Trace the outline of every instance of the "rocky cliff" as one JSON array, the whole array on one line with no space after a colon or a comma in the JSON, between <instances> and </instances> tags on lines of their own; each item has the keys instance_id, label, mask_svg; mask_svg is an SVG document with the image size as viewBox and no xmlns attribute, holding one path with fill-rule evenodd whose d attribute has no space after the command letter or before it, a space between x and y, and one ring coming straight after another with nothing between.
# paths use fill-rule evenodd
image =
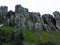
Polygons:
<instances>
[{"instance_id":1,"label":"rocky cliff","mask_svg":"<svg viewBox=\"0 0 60 45\"><path fill-rule=\"evenodd\" d=\"M15 28L17 28L17 29L28 29L28 30L55 31L57 32L60 31L60 18L59 17L60 17L60 13L58 11L53 12L54 17L51 14L45 14L41 16L41 14L39 12L29 12L29 10L27 8L25 8L20 5L17 5L15 6L15 12L12 11L7 12L7 8L3 8L6 9L6 10L1 9L2 7L0 7L0 16L4 18L1 18L1 21L0 22L2 23L3 22L4 25L6 26L14 26ZM7 14L4 15L3 13L4 13L5 10ZM3 12L2 11L3 11ZM5 16L5 17L4 16ZM5 18L5 19L4 19Z\"/></svg>"}]
</instances>

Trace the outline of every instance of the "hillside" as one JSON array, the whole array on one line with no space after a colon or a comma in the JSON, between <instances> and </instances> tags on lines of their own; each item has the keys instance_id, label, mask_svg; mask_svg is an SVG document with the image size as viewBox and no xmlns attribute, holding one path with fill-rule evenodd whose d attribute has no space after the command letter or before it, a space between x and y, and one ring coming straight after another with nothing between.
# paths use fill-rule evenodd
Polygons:
<instances>
[{"instance_id":1,"label":"hillside","mask_svg":"<svg viewBox=\"0 0 60 45\"><path fill-rule=\"evenodd\" d=\"M23 33L24 35L24 45L30 45L28 44L32 45L36 45L40 43L55 42L60 42L60 33L58 32L48 32L36 30L17 30L13 27L8 27L10 26L6 27L1 27L3 28L0 28L6 32L11 31L15 31L17 35L17 33ZM4 44L9 45L9 43L8 43L3 43L3 45L6 45Z\"/></svg>"}]
</instances>

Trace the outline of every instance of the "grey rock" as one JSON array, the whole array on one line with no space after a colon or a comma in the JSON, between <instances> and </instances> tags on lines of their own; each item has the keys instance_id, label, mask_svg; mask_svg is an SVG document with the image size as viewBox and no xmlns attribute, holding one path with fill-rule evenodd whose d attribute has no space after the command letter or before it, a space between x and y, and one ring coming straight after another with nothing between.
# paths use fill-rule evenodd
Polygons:
<instances>
[{"instance_id":1,"label":"grey rock","mask_svg":"<svg viewBox=\"0 0 60 45\"><path fill-rule=\"evenodd\" d=\"M48 24L48 29L45 30L48 30L49 28L49 31L58 31L56 29L56 25L55 27L56 24L54 20L53 16L49 14L44 14L42 17L44 22L46 26L45 26L46 28ZM55 24L54 24L54 23L55 23Z\"/></svg>"},{"instance_id":2,"label":"grey rock","mask_svg":"<svg viewBox=\"0 0 60 45\"><path fill-rule=\"evenodd\" d=\"M56 21L56 26L59 30L60 32L60 13L58 11L54 11L56 12L53 12L54 17Z\"/></svg>"}]
</instances>

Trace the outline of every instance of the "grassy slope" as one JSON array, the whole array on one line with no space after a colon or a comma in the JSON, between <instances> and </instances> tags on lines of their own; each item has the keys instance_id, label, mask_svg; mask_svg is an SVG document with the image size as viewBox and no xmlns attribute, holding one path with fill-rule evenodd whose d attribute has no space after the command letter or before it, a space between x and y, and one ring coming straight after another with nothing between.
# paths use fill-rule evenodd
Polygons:
<instances>
[{"instance_id":1,"label":"grassy slope","mask_svg":"<svg viewBox=\"0 0 60 45\"><path fill-rule=\"evenodd\" d=\"M26 45L30 44L31 45L35 45L39 43L45 43L49 41L54 42L60 42L60 39L56 38L59 37L60 37L60 33L54 32L46 32L38 31L34 30L36 31L32 30L33 31L27 30L17 30L13 27L2 27L3 30L7 32L7 31L11 30L16 31L18 32L16 33L21 32L24 34L25 41L24 39L24 44ZM52 36L52 34L53 34L53 35ZM5 44L4 43L4 45L5 45ZM7 45L7 44L6 43L6 45Z\"/></svg>"}]
</instances>

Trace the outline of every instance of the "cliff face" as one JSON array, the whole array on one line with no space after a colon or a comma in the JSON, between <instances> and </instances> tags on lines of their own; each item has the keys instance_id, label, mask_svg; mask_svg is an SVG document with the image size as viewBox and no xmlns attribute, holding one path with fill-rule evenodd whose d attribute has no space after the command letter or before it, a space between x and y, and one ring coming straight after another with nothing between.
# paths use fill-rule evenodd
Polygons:
<instances>
[{"instance_id":1,"label":"cliff face","mask_svg":"<svg viewBox=\"0 0 60 45\"><path fill-rule=\"evenodd\" d=\"M53 12L54 16L54 17L50 14L45 14L41 16L39 12L29 12L27 8L25 8L20 5L16 5L15 8L15 12L11 11L7 13L6 18L6 22L4 23L8 23L6 25L14 26L14 27L18 29L22 29L35 30L48 31L58 31L56 32L60 31L60 27L59 29L60 26L60 22L59 24L60 20L59 22L60 18L58 17L60 17L60 13L57 11ZM0 11L1 13L1 8Z\"/></svg>"},{"instance_id":2,"label":"cliff face","mask_svg":"<svg viewBox=\"0 0 60 45\"><path fill-rule=\"evenodd\" d=\"M53 12L55 20L56 20L56 26L60 31L60 13L58 11L54 11L56 12Z\"/></svg>"}]
</instances>

